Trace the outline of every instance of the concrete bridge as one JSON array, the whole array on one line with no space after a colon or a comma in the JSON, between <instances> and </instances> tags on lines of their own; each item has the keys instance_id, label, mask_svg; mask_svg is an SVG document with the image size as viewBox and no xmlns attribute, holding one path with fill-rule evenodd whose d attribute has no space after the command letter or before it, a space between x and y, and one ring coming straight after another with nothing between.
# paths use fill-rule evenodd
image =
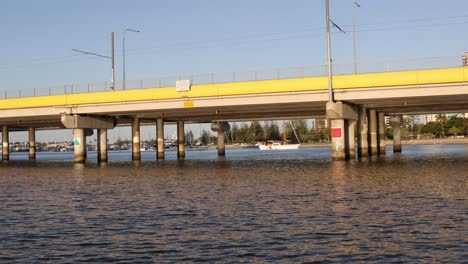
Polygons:
<instances>
[{"instance_id":1,"label":"concrete bridge","mask_svg":"<svg viewBox=\"0 0 468 264\"><path fill-rule=\"evenodd\" d=\"M399 132L401 115L441 112L468 112L468 67L450 68L359 74L338 75L333 77L335 103L328 105L327 77L279 78L264 80L186 85L178 90L175 85L166 87L74 93L65 90L64 94L8 98L0 99L0 125L2 129L3 152L2 158L8 161L9 131L29 131L30 159L35 159L35 129L54 129L65 128L74 129L75 162L84 162L86 157L86 136L93 129L97 129L98 137L98 161L107 161L107 130L119 126L132 126L133 150L133 160L140 160L140 124L156 124L158 145L157 158L164 158L163 139L165 122L177 123L179 143L178 148L178 158L185 157L184 140L184 123L212 123L212 130L218 132L218 155L224 155L224 133L227 128L226 122L231 121L325 117L332 121L332 157L338 159L346 159L354 156L356 136L358 156L385 154L385 131L384 116L391 116L391 123L395 130L394 151L401 151ZM358 133L354 133L356 125Z\"/></svg>"}]
</instances>

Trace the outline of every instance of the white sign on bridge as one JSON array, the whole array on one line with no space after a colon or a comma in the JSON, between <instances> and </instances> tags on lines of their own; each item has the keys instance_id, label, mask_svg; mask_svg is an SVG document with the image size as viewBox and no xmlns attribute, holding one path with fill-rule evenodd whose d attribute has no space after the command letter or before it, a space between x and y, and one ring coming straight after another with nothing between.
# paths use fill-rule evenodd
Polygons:
<instances>
[{"instance_id":1,"label":"white sign on bridge","mask_svg":"<svg viewBox=\"0 0 468 264\"><path fill-rule=\"evenodd\" d=\"M176 90L179 92L185 91L189 91L190 89L191 83L190 85L190 80L177 80L176 83Z\"/></svg>"}]
</instances>

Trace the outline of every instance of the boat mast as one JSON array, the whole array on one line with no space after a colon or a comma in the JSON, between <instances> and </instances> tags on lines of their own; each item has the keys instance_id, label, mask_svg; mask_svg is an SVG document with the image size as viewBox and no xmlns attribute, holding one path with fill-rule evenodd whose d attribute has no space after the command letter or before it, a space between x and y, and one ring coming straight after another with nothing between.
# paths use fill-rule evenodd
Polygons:
<instances>
[{"instance_id":1,"label":"boat mast","mask_svg":"<svg viewBox=\"0 0 468 264\"><path fill-rule=\"evenodd\" d=\"M292 122L293 121L289 120L290 125L296 138L298 143L301 143L298 137Z\"/></svg>"}]
</instances>

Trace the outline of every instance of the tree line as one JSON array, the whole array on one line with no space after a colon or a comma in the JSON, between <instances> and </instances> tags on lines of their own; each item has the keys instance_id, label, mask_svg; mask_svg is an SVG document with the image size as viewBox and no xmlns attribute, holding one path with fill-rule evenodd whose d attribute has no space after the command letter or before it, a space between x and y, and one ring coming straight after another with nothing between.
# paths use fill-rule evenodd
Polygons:
<instances>
[{"instance_id":1,"label":"tree line","mask_svg":"<svg viewBox=\"0 0 468 264\"><path fill-rule=\"evenodd\" d=\"M414 117L405 117L403 120L403 127L401 130L401 136L403 139L418 138L444 138L449 137L464 136L468 135L468 118L459 117L455 116L448 117L445 115L441 114L436 116L436 121L425 123L427 124L414 124ZM393 138L393 130L388 127L387 132L389 138Z\"/></svg>"}]
</instances>

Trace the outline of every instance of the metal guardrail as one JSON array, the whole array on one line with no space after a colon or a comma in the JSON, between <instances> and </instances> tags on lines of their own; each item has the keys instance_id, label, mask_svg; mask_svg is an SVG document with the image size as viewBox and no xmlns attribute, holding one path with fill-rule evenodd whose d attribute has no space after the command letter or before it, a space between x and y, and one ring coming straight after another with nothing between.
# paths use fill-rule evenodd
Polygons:
<instances>
[{"instance_id":1,"label":"metal guardrail","mask_svg":"<svg viewBox=\"0 0 468 264\"><path fill-rule=\"evenodd\" d=\"M314 66L295 67L237 72L211 73L192 75L180 75L169 77L151 79L135 80L127 80L125 86L127 90L135 89L170 87L174 87L176 80L190 80L193 85L213 84L268 80L275 80L297 78L318 77L327 75L327 65L316 65ZM435 57L385 61L367 62L363 62L357 63L358 74L368 73L387 72L430 69L451 68L463 66L461 56L445 56L443 57ZM12 90L6 90L0 91L0 98L4 99L11 98L19 98L39 96L43 96L84 93L108 91L112 91L112 85L110 81L108 82L73 84L58 86ZM333 64L333 75L354 74L354 64ZM115 90L122 90L122 82L116 82Z\"/></svg>"}]
</instances>

